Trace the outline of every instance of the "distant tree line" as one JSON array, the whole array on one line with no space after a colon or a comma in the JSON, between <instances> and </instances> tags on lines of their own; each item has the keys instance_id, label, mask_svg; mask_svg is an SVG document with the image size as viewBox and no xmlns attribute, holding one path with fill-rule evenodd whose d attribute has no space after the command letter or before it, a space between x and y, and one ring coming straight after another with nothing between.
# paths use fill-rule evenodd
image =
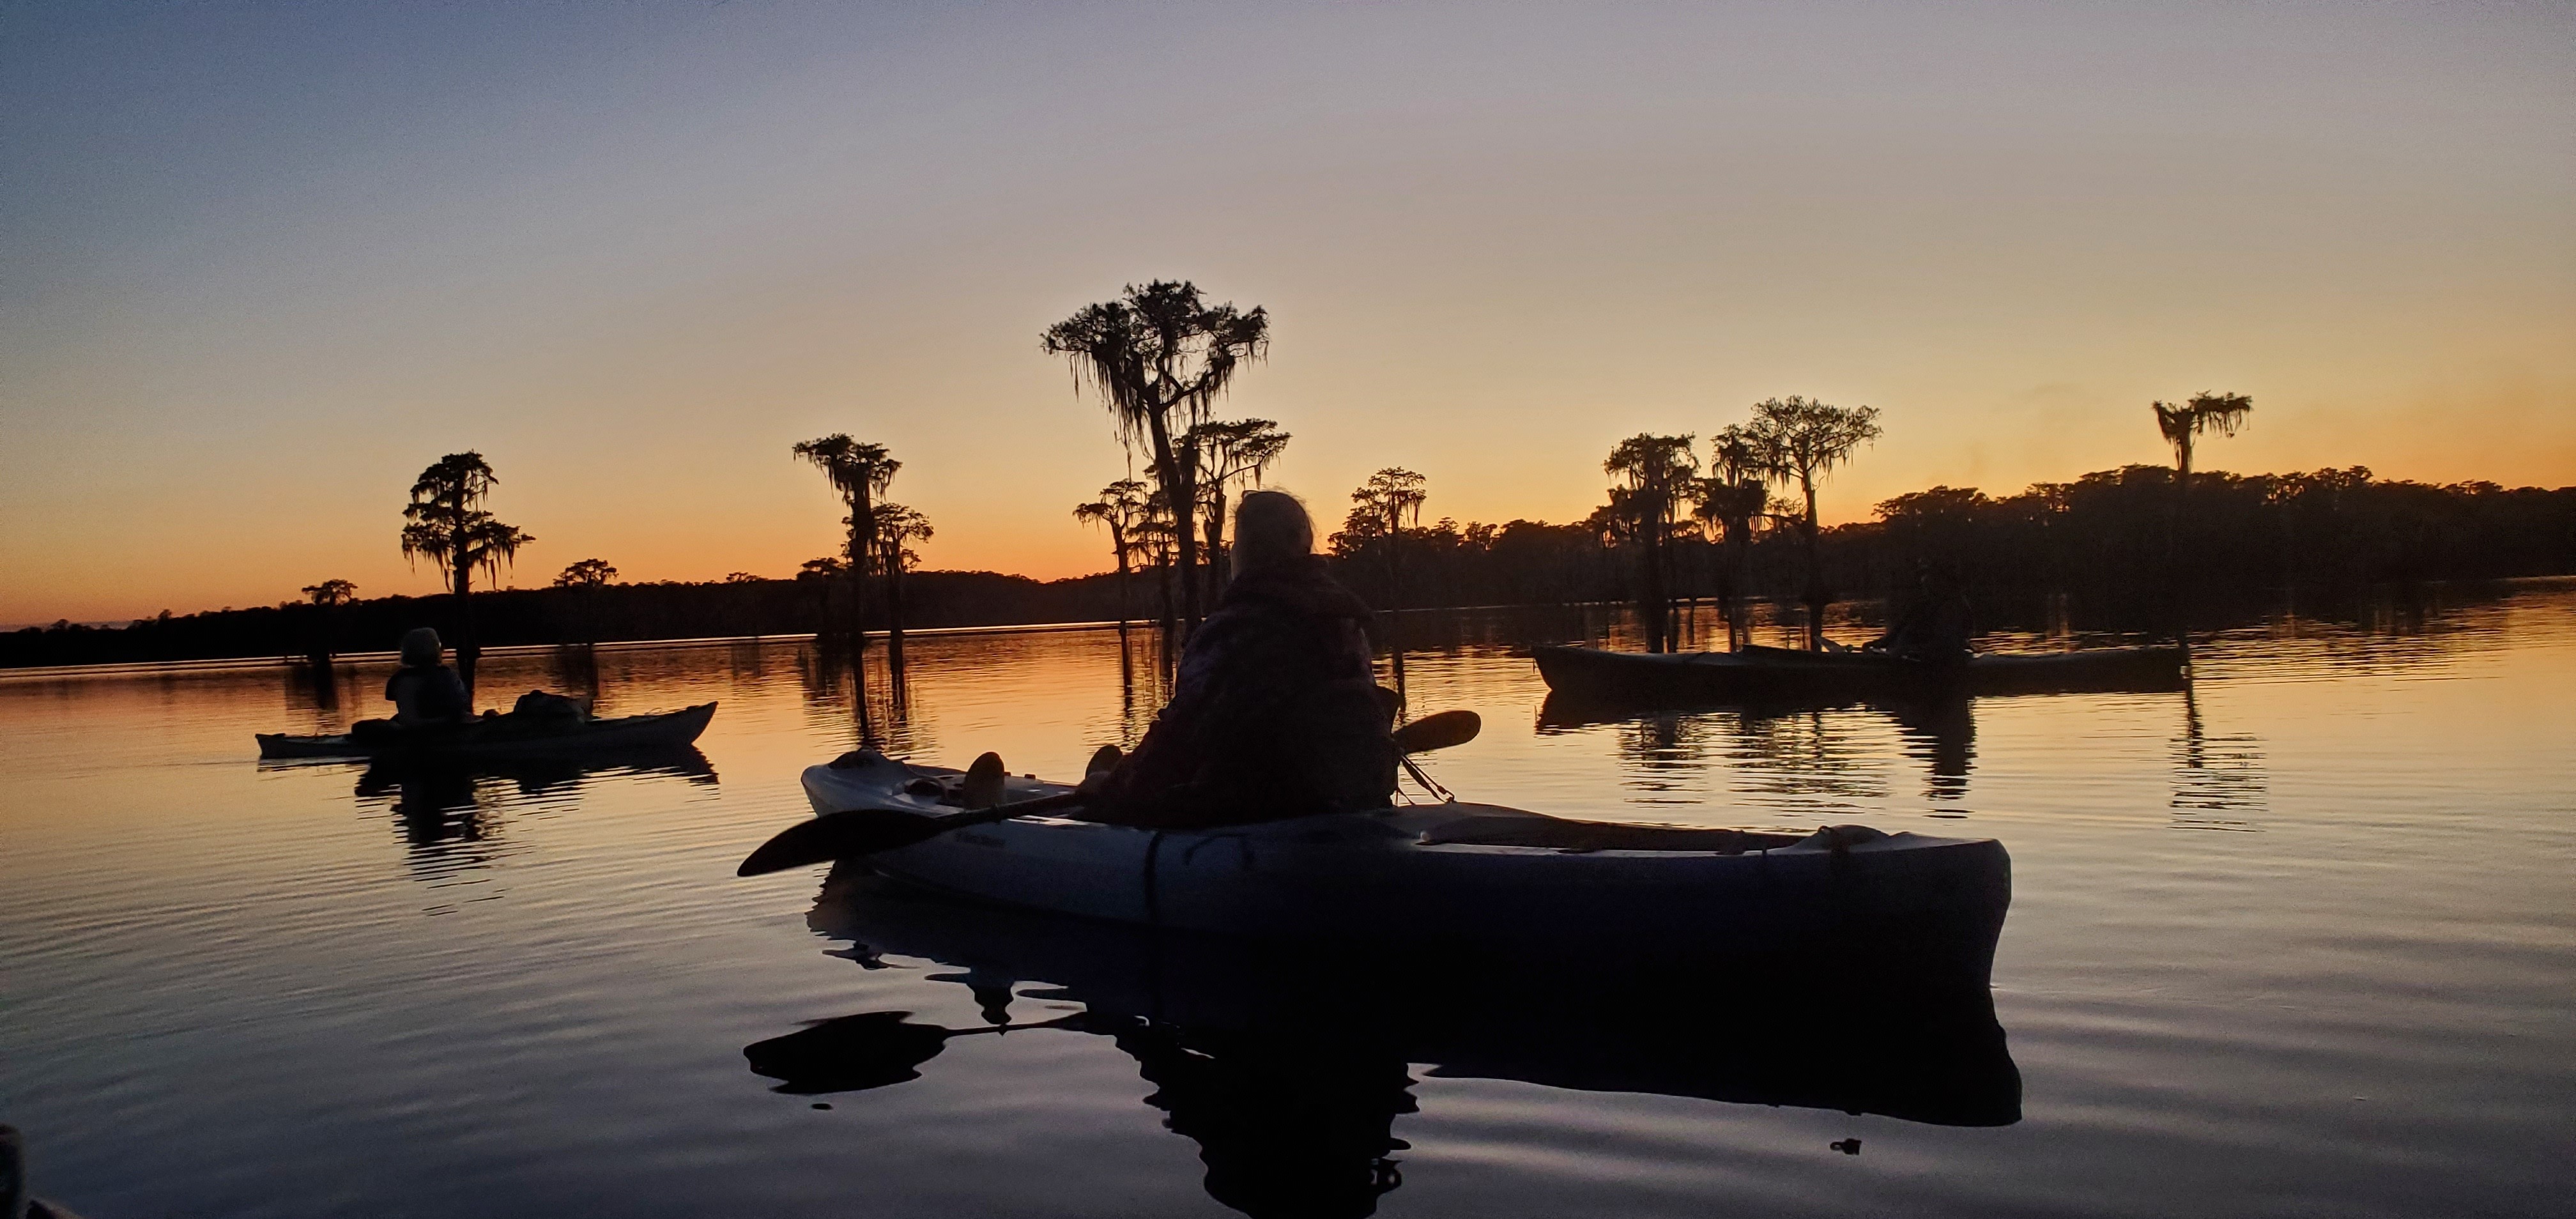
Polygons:
<instances>
[{"instance_id":1,"label":"distant tree line","mask_svg":"<svg viewBox=\"0 0 2576 1219\"><path fill-rule=\"evenodd\" d=\"M1819 519L1817 485L1881 436L1878 411L1791 396L1754 403L1747 418L1711 431L1703 459L1696 436L1642 433L1619 442L1602 462L1606 502L1578 522L1421 523L1433 491L1423 474L1387 465L1359 486L1328 554L1338 577L1382 609L1623 602L1634 606L1649 651L1683 646L1680 607L1713 602L1733 645L1747 639L1745 599L1792 599L1803 608L1807 647L1822 648L1826 606L1839 598L1902 597L1930 572L1956 580L1982 608L2060 597L2094 621L2181 628L2192 600L2286 587L2347 589L2376 583L2576 574L2576 490L2380 481L2363 468L2253 477L2193 469L2201 438L2235 435L2254 411L2250 396L2208 392L2150 406L2174 466L2125 466L2000 497L1943 485L1880 502L1872 520L1826 529ZM994 573L914 571L933 526L920 512L886 499L901 465L886 447L839 432L791 445L792 456L820 471L848 511L840 553L809 559L791 580L736 572L714 583L623 583L605 558L570 563L547 589L488 590L532 536L486 509L498 477L479 452L450 453L421 472L402 511L401 553L437 567L445 594L361 600L349 580L323 580L279 607L143 619L116 629L61 623L0 636L0 666L298 655L319 666L341 651L385 651L410 627L436 626L454 647L468 685L481 646L812 633L833 648L881 631L899 663L906 629L1154 618L1184 633L1223 595L1229 506L1279 459L1291 437L1270 419L1215 420L1214 406L1270 348L1269 314L1210 301L1189 281L1153 281L1080 310L1040 334L1040 351L1067 360L1077 392L1107 407L1132 473L1072 512L1109 535L1112 572L1052 583Z\"/></svg>"},{"instance_id":2,"label":"distant tree line","mask_svg":"<svg viewBox=\"0 0 2576 1219\"><path fill-rule=\"evenodd\" d=\"M2369 584L2576 574L2576 490L2381 480L2362 467L2281 475L2192 474L2190 514L2172 542L2174 467L2133 465L1996 497L1974 489L1937 487L1882 501L1870 521L1818 530L1821 585L1838 598L1901 595L1923 563L1956 569L1983 612L2061 592L2106 624L2162 605L2167 546L2182 546L2204 587L2222 595L2293 587L2343 591ZM1643 592L1645 545L1603 512L1585 522L1403 523L1396 531L1349 527L1380 510L1362 502L1330 546L1337 575L1374 605L1420 607L1634 601ZM476 628L487 646L818 632L847 617L830 576L762 580L737 575L721 582L586 584L475 593ZM106 629L65 623L0 634L0 666L307 655L320 635L336 651L388 651L409 626L441 624L453 597L349 599L345 588L275 607L148 618ZM1117 573L1046 582L998 573L921 571L907 577L905 618L915 628L1118 620L1126 603ZM1771 527L1732 546L1722 526L1669 535L1668 597L1712 601L1731 572L1743 596L1804 600L1809 584L1803 530ZM1133 556L1132 579L1153 583L1163 577L1155 553Z\"/></svg>"},{"instance_id":3,"label":"distant tree line","mask_svg":"<svg viewBox=\"0 0 2576 1219\"><path fill-rule=\"evenodd\" d=\"M2339 591L2375 584L2576 574L2576 487L2508 489L2491 482L2436 484L2377 479L2364 467L2281 475L2192 474L2190 512L2177 523L2173 509L2176 469L2133 464L1996 498L1970 488L1936 487L1882 501L1869 521L1816 530L1812 565L1808 537L1796 521L1737 534L1718 522L1663 533L1661 546L1609 507L1571 525L1519 520L1497 525L1443 519L1394 534L1364 525L1361 512L1332 541L1343 579L1376 605L1394 603L1385 549L1402 546L1408 604L1440 606L1584 601L1719 600L1733 586L1747 596L1798 600L1906 596L1920 572L1935 566L1956 575L1980 605L2006 606L2061 593L2099 622L2143 625L2170 604L2169 549L2188 555L2195 589L2218 599L2298 587Z\"/></svg>"},{"instance_id":4,"label":"distant tree line","mask_svg":"<svg viewBox=\"0 0 2576 1219\"><path fill-rule=\"evenodd\" d=\"M476 630L483 647L814 633L845 637L849 626L847 587L837 576L788 579L741 578L739 573L722 581L579 584L475 592L472 599ZM139 619L126 626L93 626L64 622L0 634L0 666L135 662L236 657L306 657L325 647L332 653L391 651L404 631L423 624L451 630L453 596L371 598L334 606L301 603ZM907 576L905 620L914 629L1115 619L1118 599L1115 577L1106 575L1048 582L1000 573L932 571ZM886 606L873 605L868 629L884 632Z\"/></svg>"}]
</instances>

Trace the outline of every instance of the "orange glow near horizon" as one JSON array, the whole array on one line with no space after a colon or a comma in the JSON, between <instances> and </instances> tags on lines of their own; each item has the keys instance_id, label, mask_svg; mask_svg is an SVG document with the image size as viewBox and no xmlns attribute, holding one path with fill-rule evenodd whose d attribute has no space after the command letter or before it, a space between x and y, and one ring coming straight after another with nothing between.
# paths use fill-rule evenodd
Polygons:
<instances>
[{"instance_id":1,"label":"orange glow near horizon","mask_svg":"<svg viewBox=\"0 0 2576 1219\"><path fill-rule=\"evenodd\" d=\"M1887 434L1825 485L1828 521L1935 483L2005 492L2124 463L2168 461L2146 403L2216 389L2253 395L2250 427L2201 450L2203 468L2264 472L2364 464L2385 478L2576 484L2575 51L2544 13L2283 8L2172 19L2060 12L1944 22L1902 6L1860 13L1406 8L1082 22L1042 8L915 16L739 10L697 13L237 14L191 10L30 17L11 38L4 92L25 131L4 150L14 273L0 287L11 382L0 438L0 624L276 603L334 576L372 596L437 590L395 548L405 488L439 454L476 448L501 474L491 510L537 536L503 582L537 586L575 559L606 558L628 580L779 576L836 547L841 508L788 445L836 430L888 445L905 464L891 495L932 519L924 566L1060 577L1105 569L1108 545L1069 510L1128 469L1104 411L1036 346L1041 328L1130 281L1173 276L1274 316L1275 347L1219 411L1275 419L1295 437L1271 481L1306 497L1328 531L1370 470L1400 464L1430 476L1429 518L1571 520L1601 502L1609 447L1637 431L1710 433L1775 394L1879 406ZM1086 115L1178 115L1150 133L1102 138ZM1140 199L1136 189L1186 158L1187 189Z\"/></svg>"}]
</instances>

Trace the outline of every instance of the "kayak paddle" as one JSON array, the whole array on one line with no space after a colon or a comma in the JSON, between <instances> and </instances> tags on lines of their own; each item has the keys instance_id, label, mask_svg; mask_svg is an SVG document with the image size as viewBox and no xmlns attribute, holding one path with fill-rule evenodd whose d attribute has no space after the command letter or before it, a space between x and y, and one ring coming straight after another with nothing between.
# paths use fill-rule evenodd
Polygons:
<instances>
[{"instance_id":1,"label":"kayak paddle","mask_svg":"<svg viewBox=\"0 0 2576 1219\"><path fill-rule=\"evenodd\" d=\"M894 809L855 809L824 814L782 830L750 854L737 868L737 876L756 876L800 866L889 851L916 844L946 832L1079 803L1084 794L1077 790L980 809L930 817Z\"/></svg>"},{"instance_id":2,"label":"kayak paddle","mask_svg":"<svg viewBox=\"0 0 2576 1219\"><path fill-rule=\"evenodd\" d=\"M737 869L737 876L757 876L796 867L889 851L914 845L947 832L1078 804L1084 795L1078 790L932 817L896 809L855 809L824 814L782 830L745 858ZM1475 712L1459 709L1427 716L1396 729L1392 736L1401 751L1408 754L1450 747L1473 740L1482 724Z\"/></svg>"},{"instance_id":3,"label":"kayak paddle","mask_svg":"<svg viewBox=\"0 0 2576 1219\"><path fill-rule=\"evenodd\" d=\"M1481 728L1481 719L1475 711L1463 709L1457 709L1429 715L1396 728L1392 736L1401 751L1408 754L1433 751L1466 743L1476 738Z\"/></svg>"}]
</instances>

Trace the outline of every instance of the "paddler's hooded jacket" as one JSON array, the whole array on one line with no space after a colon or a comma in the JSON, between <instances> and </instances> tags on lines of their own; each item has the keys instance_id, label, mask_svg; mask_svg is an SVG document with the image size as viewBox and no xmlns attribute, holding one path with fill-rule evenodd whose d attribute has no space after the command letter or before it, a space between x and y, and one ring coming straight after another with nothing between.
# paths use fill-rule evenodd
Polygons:
<instances>
[{"instance_id":1,"label":"paddler's hooded jacket","mask_svg":"<svg viewBox=\"0 0 2576 1219\"><path fill-rule=\"evenodd\" d=\"M1174 694L1136 749L1109 778L1092 815L1101 820L1160 828L1196 828L1389 805L1398 764L1390 709L1377 690L1365 626L1372 614L1366 604L1330 577L1317 556L1247 570L1228 586L1217 609L1193 632L1179 664Z\"/></svg>"}]
</instances>

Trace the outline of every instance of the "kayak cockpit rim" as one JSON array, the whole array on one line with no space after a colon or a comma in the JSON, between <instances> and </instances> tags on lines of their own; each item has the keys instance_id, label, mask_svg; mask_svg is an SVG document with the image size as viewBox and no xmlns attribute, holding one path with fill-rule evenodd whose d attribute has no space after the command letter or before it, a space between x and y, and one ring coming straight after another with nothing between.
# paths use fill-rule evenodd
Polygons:
<instances>
[{"instance_id":1,"label":"kayak cockpit rim","mask_svg":"<svg viewBox=\"0 0 2576 1219\"><path fill-rule=\"evenodd\" d=\"M1892 836L1863 825L1835 825L1808 832L1574 820L1505 806L1461 802L1453 799L1427 804L1398 804L1385 808L1178 832L1213 834L1263 833L1290 836L1326 835L1328 818L1427 848L1477 848L1575 854L1615 852L1733 856L1806 846L1836 851ZM891 767L898 777L892 782L853 784L853 798L863 792L881 805L935 815L961 806L960 770L916 765L866 748L844 753L818 769L843 773ZM1062 793L1072 787L1027 776L1008 776L1005 798L1016 800ZM1059 809L1007 819L1015 822L1058 827L1125 828L1070 815ZM1296 822L1318 823L1301 829Z\"/></svg>"}]
</instances>

